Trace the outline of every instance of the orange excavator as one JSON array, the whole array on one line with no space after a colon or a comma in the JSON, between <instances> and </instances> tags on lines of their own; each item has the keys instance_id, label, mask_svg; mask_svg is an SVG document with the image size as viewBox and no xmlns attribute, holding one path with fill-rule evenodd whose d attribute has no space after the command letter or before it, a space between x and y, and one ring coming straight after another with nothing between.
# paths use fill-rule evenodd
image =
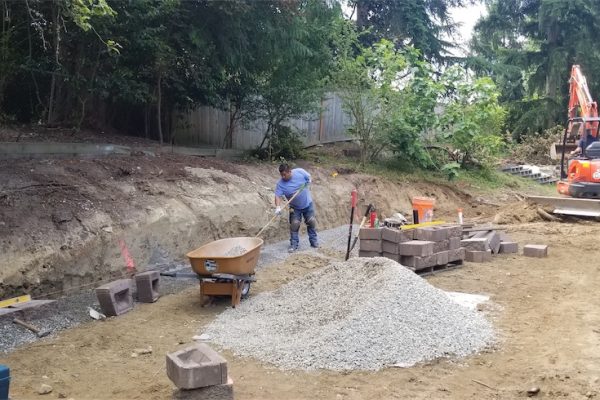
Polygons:
<instances>
[{"instance_id":1,"label":"orange excavator","mask_svg":"<svg viewBox=\"0 0 600 400\"><path fill-rule=\"evenodd\" d=\"M561 178L557 185L558 192L567 197L552 197L530 196L529 199L541 205L553 208L554 214L600 217L600 148L599 135L600 119L598 115L597 103L591 97L587 83L579 65L573 65L569 82L570 86L570 94L568 110L568 119L560 147L560 157L561 161L560 170ZM576 147L571 153L565 154L569 148L568 143L575 141Z\"/></svg>"}]
</instances>

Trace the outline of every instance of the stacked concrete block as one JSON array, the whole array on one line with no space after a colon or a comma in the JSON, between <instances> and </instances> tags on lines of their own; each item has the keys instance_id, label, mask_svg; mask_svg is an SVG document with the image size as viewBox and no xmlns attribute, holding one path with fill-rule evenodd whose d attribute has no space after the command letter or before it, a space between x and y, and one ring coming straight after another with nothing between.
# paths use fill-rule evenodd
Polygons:
<instances>
[{"instance_id":1,"label":"stacked concrete block","mask_svg":"<svg viewBox=\"0 0 600 400\"><path fill-rule=\"evenodd\" d=\"M207 345L203 343L198 343L175 352L167 354L166 358L167 370L167 375L172 382L180 389L188 390L214 386L225 385L228 383L227 366L227 361Z\"/></svg>"},{"instance_id":2,"label":"stacked concrete block","mask_svg":"<svg viewBox=\"0 0 600 400\"><path fill-rule=\"evenodd\" d=\"M525 245L523 249L523 255L529 257L543 258L548 256L548 246L546 245L536 245L528 244L530 245Z\"/></svg>"},{"instance_id":3,"label":"stacked concrete block","mask_svg":"<svg viewBox=\"0 0 600 400\"><path fill-rule=\"evenodd\" d=\"M135 280L137 291L137 295L138 301L147 303L151 303L156 301L159 297L159 293L160 275L159 271L146 271L148 272L139 273L135 275Z\"/></svg>"},{"instance_id":4,"label":"stacked concrete block","mask_svg":"<svg viewBox=\"0 0 600 400\"><path fill-rule=\"evenodd\" d=\"M382 229L376 228L362 228L359 232L359 237L360 241L359 246L359 257L376 257L381 256L383 251L382 246Z\"/></svg>"},{"instance_id":5,"label":"stacked concrete block","mask_svg":"<svg viewBox=\"0 0 600 400\"><path fill-rule=\"evenodd\" d=\"M122 279L100 286L95 290L102 312L108 316L117 316L127 312L133 308L132 283L130 279Z\"/></svg>"}]
</instances>

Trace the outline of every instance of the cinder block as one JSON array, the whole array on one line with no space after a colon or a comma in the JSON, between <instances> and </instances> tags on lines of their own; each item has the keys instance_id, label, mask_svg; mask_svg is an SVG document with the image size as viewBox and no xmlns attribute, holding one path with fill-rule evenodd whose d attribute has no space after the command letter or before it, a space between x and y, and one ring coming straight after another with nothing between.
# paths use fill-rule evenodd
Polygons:
<instances>
[{"instance_id":1,"label":"cinder block","mask_svg":"<svg viewBox=\"0 0 600 400\"><path fill-rule=\"evenodd\" d=\"M384 240L382 242L382 251L385 253L389 253L397 255L399 254L399 244L397 243L391 242Z\"/></svg>"},{"instance_id":2,"label":"cinder block","mask_svg":"<svg viewBox=\"0 0 600 400\"><path fill-rule=\"evenodd\" d=\"M383 257L393 260L397 262L399 261L400 257L398 254L390 253L384 251L382 254Z\"/></svg>"},{"instance_id":3,"label":"cinder block","mask_svg":"<svg viewBox=\"0 0 600 400\"><path fill-rule=\"evenodd\" d=\"M436 265L445 265L449 263L449 251L443 251L435 254L434 254L436 257Z\"/></svg>"},{"instance_id":4,"label":"cinder block","mask_svg":"<svg viewBox=\"0 0 600 400\"><path fill-rule=\"evenodd\" d=\"M131 279L123 279L114 281L98 287L95 291L101 308L103 313L108 316L117 316L127 312L133 308L132 283Z\"/></svg>"},{"instance_id":5,"label":"cinder block","mask_svg":"<svg viewBox=\"0 0 600 400\"><path fill-rule=\"evenodd\" d=\"M234 397L233 381L229 376L226 384L209 386L202 388L187 390L178 389L173 392L173 400L233 400Z\"/></svg>"},{"instance_id":6,"label":"cinder block","mask_svg":"<svg viewBox=\"0 0 600 400\"><path fill-rule=\"evenodd\" d=\"M361 240L381 240L382 238L382 229L376 228L361 228L359 232L359 237Z\"/></svg>"},{"instance_id":7,"label":"cinder block","mask_svg":"<svg viewBox=\"0 0 600 400\"><path fill-rule=\"evenodd\" d=\"M449 259L448 262L452 262L461 261L465 259L465 249L463 248L457 248L459 249L450 250L448 251L448 255Z\"/></svg>"},{"instance_id":8,"label":"cinder block","mask_svg":"<svg viewBox=\"0 0 600 400\"><path fill-rule=\"evenodd\" d=\"M167 375L172 382L180 389L195 389L210 386L227 384L227 361L221 356L207 345L203 343L196 343L196 344L172 353L168 353L166 357L167 371Z\"/></svg>"},{"instance_id":9,"label":"cinder block","mask_svg":"<svg viewBox=\"0 0 600 400\"><path fill-rule=\"evenodd\" d=\"M382 251L382 241L380 240L365 240L361 239L360 242L360 250L365 251L372 251L381 253Z\"/></svg>"},{"instance_id":10,"label":"cinder block","mask_svg":"<svg viewBox=\"0 0 600 400\"><path fill-rule=\"evenodd\" d=\"M440 252L449 250L449 240L443 240L445 241L435 242L433 248L434 253L438 253Z\"/></svg>"},{"instance_id":11,"label":"cinder block","mask_svg":"<svg viewBox=\"0 0 600 400\"><path fill-rule=\"evenodd\" d=\"M461 240L461 247L463 247L468 251L486 251L490 249L488 240L485 238L470 238L472 239L467 239Z\"/></svg>"},{"instance_id":12,"label":"cinder block","mask_svg":"<svg viewBox=\"0 0 600 400\"><path fill-rule=\"evenodd\" d=\"M474 251L466 250L465 255L465 259L466 261L479 263L491 261L492 259L492 254L491 250L483 251Z\"/></svg>"},{"instance_id":13,"label":"cinder block","mask_svg":"<svg viewBox=\"0 0 600 400\"><path fill-rule=\"evenodd\" d=\"M410 268L417 271L424 268L428 268L437 265L437 255L430 255L422 257L414 256L400 256L400 264Z\"/></svg>"},{"instance_id":14,"label":"cinder block","mask_svg":"<svg viewBox=\"0 0 600 400\"><path fill-rule=\"evenodd\" d=\"M405 231L389 228L382 228L382 240L391 242L396 243L400 243L408 241L413 240L414 232L413 230L403 230Z\"/></svg>"},{"instance_id":15,"label":"cinder block","mask_svg":"<svg viewBox=\"0 0 600 400\"><path fill-rule=\"evenodd\" d=\"M137 289L137 293L138 301L143 302L150 303L154 302L158 299L160 295L159 293L160 275L159 271L149 271L141 273L135 275L135 281Z\"/></svg>"},{"instance_id":16,"label":"cinder block","mask_svg":"<svg viewBox=\"0 0 600 400\"><path fill-rule=\"evenodd\" d=\"M365 251L359 250L359 257L366 257L368 258L379 257L381 256L381 252Z\"/></svg>"},{"instance_id":17,"label":"cinder block","mask_svg":"<svg viewBox=\"0 0 600 400\"><path fill-rule=\"evenodd\" d=\"M459 236L457 237L451 237L448 239L449 245L449 250L455 250L460 248L461 246L461 237Z\"/></svg>"},{"instance_id":18,"label":"cinder block","mask_svg":"<svg viewBox=\"0 0 600 400\"><path fill-rule=\"evenodd\" d=\"M399 246L399 254L405 256L420 256L418 257L428 256L433 254L433 248L434 242L428 241L413 240L408 242L400 243Z\"/></svg>"},{"instance_id":19,"label":"cinder block","mask_svg":"<svg viewBox=\"0 0 600 400\"><path fill-rule=\"evenodd\" d=\"M501 242L500 246L499 253L506 254L514 253L518 253L518 243L514 242Z\"/></svg>"},{"instance_id":20,"label":"cinder block","mask_svg":"<svg viewBox=\"0 0 600 400\"><path fill-rule=\"evenodd\" d=\"M448 238L449 229L442 227L427 227L423 228L419 228L415 229L414 235L414 239L418 240L429 241L437 242L445 240Z\"/></svg>"},{"instance_id":21,"label":"cinder block","mask_svg":"<svg viewBox=\"0 0 600 400\"><path fill-rule=\"evenodd\" d=\"M543 258L548 256L548 246L546 245L536 245L528 244L530 245L525 245L523 249L523 255L525 256L532 257Z\"/></svg>"}]
</instances>

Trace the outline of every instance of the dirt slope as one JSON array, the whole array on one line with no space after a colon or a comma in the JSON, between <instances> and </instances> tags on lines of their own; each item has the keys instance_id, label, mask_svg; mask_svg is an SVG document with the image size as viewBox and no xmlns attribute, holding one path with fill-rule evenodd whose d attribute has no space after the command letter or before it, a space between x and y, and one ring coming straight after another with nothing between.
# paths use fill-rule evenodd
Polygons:
<instances>
[{"instance_id":1,"label":"dirt slope","mask_svg":"<svg viewBox=\"0 0 600 400\"><path fill-rule=\"evenodd\" d=\"M153 157L143 155L85 160L0 161L0 251L3 255L0 264L0 298L29 291L38 295L76 289L82 285L91 285L103 278L122 275L126 270L121 248L125 245L139 270L144 270L147 264L182 258L188 251L217 238L255 234L271 217L274 185L278 176L276 165L236 164L215 160L167 154ZM479 203L468 194L452 186L436 187L423 183L395 182L360 174L332 175L333 170L304 165L312 173L314 182L312 187L320 227L330 227L347 223L349 195L353 187L359 188L361 204L373 203L383 215L398 211L409 212L411 197L427 195L438 199L438 215L455 215L456 208L471 204L466 216L494 212L490 208ZM287 225L283 218L263 235L267 240L286 237Z\"/></svg>"}]
</instances>

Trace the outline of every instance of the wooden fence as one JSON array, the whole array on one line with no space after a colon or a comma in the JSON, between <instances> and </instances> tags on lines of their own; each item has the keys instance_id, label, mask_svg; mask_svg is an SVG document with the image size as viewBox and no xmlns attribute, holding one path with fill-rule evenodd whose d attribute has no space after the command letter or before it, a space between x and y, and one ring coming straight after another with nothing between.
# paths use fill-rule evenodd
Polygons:
<instances>
[{"instance_id":1,"label":"wooden fence","mask_svg":"<svg viewBox=\"0 0 600 400\"><path fill-rule=\"evenodd\" d=\"M220 148L223 144L229 120L229 112L210 107L201 107L186 113L175 114L173 135L177 145L216 147ZM351 139L347 134L347 130L351 123L350 117L343 111L341 99L333 93L323 98L321 104L321 112L314 115L308 115L302 118L288 121L288 125L301 134L302 139L306 146L339 141L345 141ZM262 121L256 121L250 124L239 125L233 133L233 149L244 150L255 148L261 143L266 129L266 123Z\"/></svg>"}]
</instances>

